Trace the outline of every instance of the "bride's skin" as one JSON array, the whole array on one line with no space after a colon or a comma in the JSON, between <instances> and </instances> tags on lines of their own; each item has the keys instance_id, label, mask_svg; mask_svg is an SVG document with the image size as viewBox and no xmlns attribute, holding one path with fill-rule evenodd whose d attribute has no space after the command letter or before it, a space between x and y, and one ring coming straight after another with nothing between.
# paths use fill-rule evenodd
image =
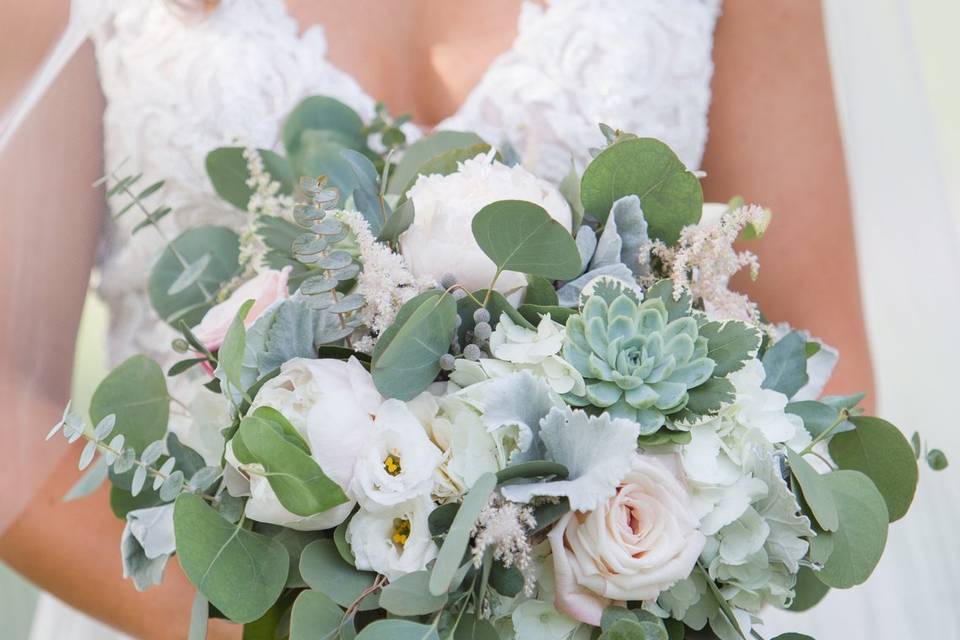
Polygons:
<instances>
[{"instance_id":1,"label":"bride's skin","mask_svg":"<svg viewBox=\"0 0 960 640\"><path fill-rule=\"evenodd\" d=\"M43 432L57 419L68 396L74 339L102 218L103 194L89 187L101 171L100 124L103 101L97 85L91 47L87 46L65 72L0 159L3 194L0 218L0 405L5 411L0 433L5 458L26 459L30 464L0 463L0 516L20 506L17 487L39 488L15 521L0 534L0 556L25 576L69 603L133 635L148 638L185 638L193 592L174 561L170 563L164 585L139 595L121 575L118 548L122 524L111 515L104 490L89 499L64 504L61 497L77 479L76 452L42 440ZM704 186L707 200L724 201L738 193L777 212L769 234L758 246L763 268L758 284L743 283L771 319L806 327L843 351L843 357L828 392L872 391L871 369L861 316L848 194L818 2L727 0L715 37L715 73ZM488 0L484 2L288 0L290 11L302 24L325 23L331 60L356 78L369 94L386 100L394 113L412 112L418 121L430 125L455 110L495 56L508 48L515 34L519 0ZM67 4L64 0L0 1L0 112L4 111L66 23ZM215 622L212 638L240 637L237 627ZM37 438L11 445L19 425L27 424ZM39 480L23 481L26 473Z\"/></svg>"}]
</instances>

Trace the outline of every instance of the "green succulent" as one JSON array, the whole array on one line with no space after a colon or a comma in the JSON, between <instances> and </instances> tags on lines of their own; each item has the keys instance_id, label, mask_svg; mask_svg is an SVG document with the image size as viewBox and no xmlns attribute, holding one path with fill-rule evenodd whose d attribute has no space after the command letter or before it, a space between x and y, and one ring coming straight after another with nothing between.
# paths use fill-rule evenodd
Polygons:
<instances>
[{"instance_id":1,"label":"green succulent","mask_svg":"<svg viewBox=\"0 0 960 640\"><path fill-rule=\"evenodd\" d=\"M642 434L653 433L666 423L666 416L682 411L687 404L690 390L703 384L712 377L716 363L708 356L708 339L699 334L697 321L688 315L671 320L664 301L659 298L650 298L639 304L627 295L620 295L609 302L595 294L587 299L580 314L572 316L567 321L563 357L583 375L586 383L586 395L567 397L571 405L600 407L613 416L631 419L640 424Z\"/></svg>"}]
</instances>

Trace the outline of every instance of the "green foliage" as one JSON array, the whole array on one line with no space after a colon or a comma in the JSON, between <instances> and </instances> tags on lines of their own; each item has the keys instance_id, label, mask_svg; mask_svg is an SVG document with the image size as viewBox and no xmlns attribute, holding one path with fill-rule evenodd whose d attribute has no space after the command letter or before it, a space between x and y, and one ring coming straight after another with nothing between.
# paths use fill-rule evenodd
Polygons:
<instances>
[{"instance_id":1,"label":"green foliage","mask_svg":"<svg viewBox=\"0 0 960 640\"><path fill-rule=\"evenodd\" d=\"M350 107L335 99L324 96L312 96L301 101L288 116L283 126L282 135L283 144L290 156L300 153L304 133L311 130L336 132L345 143L345 146L360 147L365 145L364 125L360 117Z\"/></svg>"},{"instance_id":2,"label":"green foliage","mask_svg":"<svg viewBox=\"0 0 960 640\"><path fill-rule=\"evenodd\" d=\"M221 147L208 153L205 163L208 176L218 196L238 208L245 211L250 198L254 191L247 183L250 176L246 159L242 156L245 150L241 147ZM257 149L266 170L273 179L281 184L280 194L289 195L293 193L294 183L292 171L286 159L271 150Z\"/></svg>"},{"instance_id":3,"label":"green foliage","mask_svg":"<svg viewBox=\"0 0 960 640\"><path fill-rule=\"evenodd\" d=\"M587 216L601 223L605 221L614 203L626 195L637 195L640 199L651 237L672 244L676 242L683 227L698 222L702 212L703 198L701 186L696 176L687 170L673 151L660 141L649 138L624 139L610 146L595 157L584 172L580 187L580 196Z\"/></svg>"},{"instance_id":4,"label":"green foliage","mask_svg":"<svg viewBox=\"0 0 960 640\"><path fill-rule=\"evenodd\" d=\"M797 575L797 580L794 589L796 595L792 603L789 608L790 611L800 612L808 610L815 606L826 596L830 589L828 586L819 581L813 570L805 566L801 566Z\"/></svg>"},{"instance_id":5,"label":"green foliage","mask_svg":"<svg viewBox=\"0 0 960 640\"><path fill-rule=\"evenodd\" d=\"M306 517L325 511L344 503L348 500L342 489L327 476L314 459L291 439L289 434L280 423L265 419L259 415L245 417L233 439L235 453L239 461L246 464L255 463L264 466L264 474L282 505L294 514Z\"/></svg>"},{"instance_id":6,"label":"green foliage","mask_svg":"<svg viewBox=\"0 0 960 640\"><path fill-rule=\"evenodd\" d=\"M209 603L205 597L198 591L195 596L194 602L192 606L190 624L188 634L188 640L205 640L206 636L209 618Z\"/></svg>"},{"instance_id":7,"label":"green foliage","mask_svg":"<svg viewBox=\"0 0 960 640\"><path fill-rule=\"evenodd\" d=\"M499 271L507 270L564 281L580 275L581 263L577 246L569 231L551 217L542 207L529 202L517 200L504 200L487 205L474 216L472 223L473 234L479 246L496 265Z\"/></svg>"},{"instance_id":8,"label":"green foliage","mask_svg":"<svg viewBox=\"0 0 960 640\"><path fill-rule=\"evenodd\" d=\"M839 433L854 428L850 423L844 420L840 425L834 426L840 418L840 410L823 402L807 400L788 403L785 408L785 412L799 416L803 421L805 429L815 438L832 428L832 433Z\"/></svg>"},{"instance_id":9,"label":"green foliage","mask_svg":"<svg viewBox=\"0 0 960 640\"><path fill-rule=\"evenodd\" d=\"M667 311L668 317L668 321L672 322L677 319L691 314L692 306L692 300L689 292L684 290L678 298L674 299L674 289L672 281L668 279L661 279L645 291L645 299L648 300L654 298L660 299Z\"/></svg>"},{"instance_id":10,"label":"green foliage","mask_svg":"<svg viewBox=\"0 0 960 640\"><path fill-rule=\"evenodd\" d=\"M813 638L804 634L796 633L791 632L778 635L770 640L814 640Z\"/></svg>"},{"instance_id":11,"label":"green foliage","mask_svg":"<svg viewBox=\"0 0 960 640\"><path fill-rule=\"evenodd\" d=\"M505 314L519 326L530 329L534 329L536 325L531 322L499 292L495 290L482 289L473 292L471 296L464 296L457 301L457 313L460 318L460 323L457 329L457 335L461 345L468 342L467 333L473 331L476 323L474 316L475 311L481 307L478 302L486 302L484 307L490 314L490 324L494 329L499 323L502 315Z\"/></svg>"},{"instance_id":12,"label":"green foliage","mask_svg":"<svg viewBox=\"0 0 960 640\"><path fill-rule=\"evenodd\" d=\"M377 389L387 397L410 400L429 386L440 372L440 357L448 352L455 331L456 303L450 295L435 290L423 293L408 301L400 310L394 323L381 335L373 352L371 373Z\"/></svg>"},{"instance_id":13,"label":"green foliage","mask_svg":"<svg viewBox=\"0 0 960 640\"><path fill-rule=\"evenodd\" d=\"M941 471L947 468L948 464L948 460L945 454L940 449L932 449L927 453L926 458L927 462L930 468L935 471Z\"/></svg>"},{"instance_id":14,"label":"green foliage","mask_svg":"<svg viewBox=\"0 0 960 640\"><path fill-rule=\"evenodd\" d=\"M624 617L616 620L605 630L600 635L598 640L668 640L666 629L662 624L658 625L651 622Z\"/></svg>"},{"instance_id":15,"label":"green foliage","mask_svg":"<svg viewBox=\"0 0 960 640\"><path fill-rule=\"evenodd\" d=\"M833 547L828 559L817 575L819 580L830 587L839 588L850 588L866 581L879 561L886 543L888 523L888 511L883 497L869 477L857 471L842 470L825 474L823 477L835 500L839 517L839 529L833 533L821 533L819 537L828 535Z\"/></svg>"},{"instance_id":16,"label":"green foliage","mask_svg":"<svg viewBox=\"0 0 960 640\"><path fill-rule=\"evenodd\" d=\"M328 539L320 539L304 548L300 560L300 573L306 583L313 589L324 594L340 606L347 607L353 605L373 584L377 574L359 570L344 562L333 541ZM376 608L378 599L375 594L366 597L361 605L361 609Z\"/></svg>"},{"instance_id":17,"label":"green foliage","mask_svg":"<svg viewBox=\"0 0 960 640\"><path fill-rule=\"evenodd\" d=\"M809 380L806 367L806 339L799 332L791 332L783 337L766 350L762 358L766 376L762 384L762 388L771 389L781 392L789 398L796 394Z\"/></svg>"},{"instance_id":18,"label":"green foliage","mask_svg":"<svg viewBox=\"0 0 960 640\"><path fill-rule=\"evenodd\" d=\"M307 590L300 593L293 605L290 623L290 640L297 640L334 639L339 628L344 615L344 611L326 595L318 591Z\"/></svg>"},{"instance_id":19,"label":"green foliage","mask_svg":"<svg viewBox=\"0 0 960 640\"><path fill-rule=\"evenodd\" d=\"M558 306L546 306L527 304L522 304L516 309L519 313L526 321L535 326L539 324L543 316L549 315L553 321L564 324L570 316L576 313L576 309Z\"/></svg>"},{"instance_id":20,"label":"green foliage","mask_svg":"<svg viewBox=\"0 0 960 640\"><path fill-rule=\"evenodd\" d=\"M911 445L895 426L881 419L873 417L851 417L850 421L856 429L834 435L830 440L829 451L832 458L841 468L859 471L870 478L884 497L891 523L906 515L915 494L918 480L918 469Z\"/></svg>"},{"instance_id":21,"label":"green foliage","mask_svg":"<svg viewBox=\"0 0 960 640\"><path fill-rule=\"evenodd\" d=\"M218 352L218 366L224 373L225 379L236 389L242 392L244 388L241 378L246 342L246 330L244 321L255 301L251 299L244 302L231 323Z\"/></svg>"},{"instance_id":22,"label":"green foliage","mask_svg":"<svg viewBox=\"0 0 960 640\"><path fill-rule=\"evenodd\" d=\"M158 315L172 326L177 327L181 319L189 326L196 326L205 314L217 301L216 297L221 288L239 273L239 238L235 232L224 227L214 226L202 226L189 229L178 236L166 247L152 268L149 277L147 288L151 304ZM192 265L202 262L204 266L203 270L195 275L194 281L188 285L177 288L172 287Z\"/></svg>"},{"instance_id":23,"label":"green foliage","mask_svg":"<svg viewBox=\"0 0 960 640\"><path fill-rule=\"evenodd\" d=\"M435 596L441 596L447 593L451 587L470 538L470 533L481 511L487 503L497 483L496 477L492 474L486 473L479 477L465 497L453 520L440 549L429 580L429 592Z\"/></svg>"},{"instance_id":24,"label":"green foliage","mask_svg":"<svg viewBox=\"0 0 960 640\"><path fill-rule=\"evenodd\" d=\"M824 477L820 474L798 454L788 449L787 454L791 472L799 485L805 501L810 508L814 517L821 528L827 531L836 531L839 526L839 517L833 493Z\"/></svg>"},{"instance_id":25,"label":"green foliage","mask_svg":"<svg viewBox=\"0 0 960 640\"><path fill-rule=\"evenodd\" d=\"M581 179L571 158L570 169L558 185L559 190L566 200L570 207L573 215L573 228L576 229L581 225L585 214L580 192L581 184Z\"/></svg>"},{"instance_id":26,"label":"green foliage","mask_svg":"<svg viewBox=\"0 0 960 640\"><path fill-rule=\"evenodd\" d=\"M374 622L366 627L357 635L356 640L440 640L435 627L400 619L388 619Z\"/></svg>"},{"instance_id":27,"label":"green foliage","mask_svg":"<svg viewBox=\"0 0 960 640\"><path fill-rule=\"evenodd\" d=\"M116 416L116 431L124 436L125 445L141 452L149 443L164 437L169 417L169 397L163 371L157 363L144 355L135 355L126 360L108 374L95 390L90 403L90 416L92 424L96 424L112 413Z\"/></svg>"},{"instance_id":28,"label":"green foliage","mask_svg":"<svg viewBox=\"0 0 960 640\"><path fill-rule=\"evenodd\" d=\"M568 468L559 463L547 460L533 460L512 465L496 473L497 483L500 484L519 478L535 478L554 477L558 479L564 479L568 477L569 473Z\"/></svg>"},{"instance_id":29,"label":"green foliage","mask_svg":"<svg viewBox=\"0 0 960 640\"><path fill-rule=\"evenodd\" d=\"M402 158L392 173L387 190L391 194L403 195L423 171L420 170L429 162L440 155L451 151L485 144L483 140L474 133L453 131L438 131L425 136L411 145L406 149Z\"/></svg>"},{"instance_id":30,"label":"green foliage","mask_svg":"<svg viewBox=\"0 0 960 640\"><path fill-rule=\"evenodd\" d=\"M282 545L268 537L248 531L225 520L199 496L194 494L182 494L177 499L174 514L174 524L178 558L181 566L192 583L216 608L233 621L243 623L258 619L274 604L281 593L287 578L288 556Z\"/></svg>"},{"instance_id":31,"label":"green foliage","mask_svg":"<svg viewBox=\"0 0 960 640\"><path fill-rule=\"evenodd\" d=\"M401 234L408 229L415 219L415 209L412 201L408 200L398 206L389 217L384 224L377 237L380 242L397 242Z\"/></svg>"},{"instance_id":32,"label":"green foliage","mask_svg":"<svg viewBox=\"0 0 960 640\"><path fill-rule=\"evenodd\" d=\"M418 571L401 577L382 589L380 597L380 606L392 614L399 616L413 616L430 614L439 610L447 603L448 597L445 593L438 596L432 595L429 591L428 586L430 575L427 571Z\"/></svg>"},{"instance_id":33,"label":"green foliage","mask_svg":"<svg viewBox=\"0 0 960 640\"><path fill-rule=\"evenodd\" d=\"M468 146L451 149L433 157L417 168L417 174L404 186L399 190L400 198L398 204L406 202L406 195L413 186L420 175L447 175L455 173L458 169L460 163L473 158L479 155L488 153L492 148L486 143L479 143Z\"/></svg>"},{"instance_id":34,"label":"green foliage","mask_svg":"<svg viewBox=\"0 0 960 640\"><path fill-rule=\"evenodd\" d=\"M370 159L363 154L351 149L341 150L341 157L348 163L356 178L356 186L353 191L354 204L367 222L373 235L378 236L387 220L391 217L392 209L385 199L379 175Z\"/></svg>"},{"instance_id":35,"label":"green foliage","mask_svg":"<svg viewBox=\"0 0 960 640\"><path fill-rule=\"evenodd\" d=\"M757 328L743 322L730 320L723 322L707 322L699 326L699 334L707 339L708 347L707 356L716 363L713 376L725 376L742 368L748 360L752 359L756 354L761 342L761 333Z\"/></svg>"},{"instance_id":36,"label":"green foliage","mask_svg":"<svg viewBox=\"0 0 960 640\"><path fill-rule=\"evenodd\" d=\"M557 293L551 281L546 278L539 276L528 276L528 285L524 294L523 303L528 305L545 306L554 306L558 305L558 300Z\"/></svg>"},{"instance_id":37,"label":"green foliage","mask_svg":"<svg viewBox=\"0 0 960 640\"><path fill-rule=\"evenodd\" d=\"M669 322L667 308L659 298L651 298L638 305L630 296L620 295L609 304L599 296L591 296L584 305L580 315L569 317L562 356L584 376L587 391L583 397L572 397L573 404L597 406L614 417L629 419L639 423L641 436L652 434L665 424L667 416L686 410L697 415L719 411L721 401L732 395L732 386L726 379L712 377L716 363L707 356L709 345L707 338L699 335L697 321L688 315ZM694 395L694 389L706 384L700 395Z\"/></svg>"},{"instance_id":38,"label":"green foliage","mask_svg":"<svg viewBox=\"0 0 960 640\"><path fill-rule=\"evenodd\" d=\"M261 239L265 246L264 262L268 267L279 271L286 267L292 267L288 281L291 291L295 290L304 279L310 275L308 268L293 255L293 243L304 231L284 218L273 216L260 216L256 221L256 234Z\"/></svg>"}]
</instances>

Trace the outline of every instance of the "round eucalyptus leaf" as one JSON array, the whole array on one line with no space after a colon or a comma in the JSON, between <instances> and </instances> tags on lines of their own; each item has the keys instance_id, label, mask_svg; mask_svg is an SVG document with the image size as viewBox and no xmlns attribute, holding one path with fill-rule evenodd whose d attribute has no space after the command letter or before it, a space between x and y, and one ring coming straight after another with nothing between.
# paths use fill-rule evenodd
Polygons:
<instances>
[{"instance_id":1,"label":"round eucalyptus leaf","mask_svg":"<svg viewBox=\"0 0 960 640\"><path fill-rule=\"evenodd\" d=\"M309 544L304 548L300 558L300 573L304 581L313 589L325 594L340 606L347 607L356 601L359 596L373 584L376 574L358 570L344 561L336 547L334 541L329 539L322 539Z\"/></svg>"},{"instance_id":2,"label":"round eucalyptus leaf","mask_svg":"<svg viewBox=\"0 0 960 640\"><path fill-rule=\"evenodd\" d=\"M770 639L772 640L814 640L812 637L804 634L789 632L791 633L783 633Z\"/></svg>"},{"instance_id":3,"label":"round eucalyptus leaf","mask_svg":"<svg viewBox=\"0 0 960 640\"><path fill-rule=\"evenodd\" d=\"M317 638L332 637L337 637L334 633L338 628L345 612L326 595L318 591L306 590L299 595L293 605L290 624L290 640L313 640Z\"/></svg>"},{"instance_id":4,"label":"round eucalyptus leaf","mask_svg":"<svg viewBox=\"0 0 960 640\"><path fill-rule=\"evenodd\" d=\"M374 622L366 627L356 636L356 640L439 640L438 633L434 627L406 620L396 619L387 619Z\"/></svg>"},{"instance_id":5,"label":"round eucalyptus leaf","mask_svg":"<svg viewBox=\"0 0 960 640\"><path fill-rule=\"evenodd\" d=\"M697 223L701 217L703 201L702 189L698 178L686 168L673 151L666 144L651 138L634 138L620 141L603 150L587 167L581 180L580 195L586 215L601 223L605 221L614 203L624 196L635 195L639 197L645 218L649 226L649 235L668 244L676 243L684 226Z\"/></svg>"},{"instance_id":6,"label":"round eucalyptus leaf","mask_svg":"<svg viewBox=\"0 0 960 640\"><path fill-rule=\"evenodd\" d=\"M447 593L437 597L430 593L428 587L430 573L426 571L420 571L407 574L392 582L381 591L380 600L380 606L392 614L399 616L413 616L430 614L441 609L446 603L448 599Z\"/></svg>"},{"instance_id":7,"label":"round eucalyptus leaf","mask_svg":"<svg viewBox=\"0 0 960 640\"><path fill-rule=\"evenodd\" d=\"M182 494L175 500L174 523L177 556L181 566L194 586L220 611L234 622L245 623L257 620L276 602L285 585L288 569L288 555L283 546L269 537L246 530L227 521L196 494Z\"/></svg>"},{"instance_id":8,"label":"round eucalyptus leaf","mask_svg":"<svg viewBox=\"0 0 960 640\"><path fill-rule=\"evenodd\" d=\"M246 160L243 156L244 149L240 147L225 147L215 149L207 155L205 163L207 173L216 193L224 200L241 210L246 210L250 198L254 191L247 183L250 176ZM263 162L265 171L282 186L279 193L289 195L293 193L294 182L292 171L286 159L271 150L257 149Z\"/></svg>"},{"instance_id":9,"label":"round eucalyptus leaf","mask_svg":"<svg viewBox=\"0 0 960 640\"><path fill-rule=\"evenodd\" d=\"M414 185L421 175L449 175L458 171L460 163L473 158L479 155L488 153L492 148L484 142L467 146L450 149L426 161L418 167L417 171L405 185L400 185L398 205L406 203L406 195Z\"/></svg>"},{"instance_id":10,"label":"round eucalyptus leaf","mask_svg":"<svg viewBox=\"0 0 960 640\"><path fill-rule=\"evenodd\" d=\"M808 567L802 566L799 570L795 587L794 586L795 596L789 610L797 612L805 611L810 609L821 601L829 591L829 587L818 580L813 570Z\"/></svg>"},{"instance_id":11,"label":"round eucalyptus leaf","mask_svg":"<svg viewBox=\"0 0 960 640\"><path fill-rule=\"evenodd\" d=\"M324 96L313 96L305 99L298 104L284 122L282 133L283 144L290 156L294 155L300 150L302 134L308 130L324 130L338 133L347 143L346 147L359 148L365 145L364 125L358 114L347 105L335 99Z\"/></svg>"},{"instance_id":12,"label":"round eucalyptus leaf","mask_svg":"<svg viewBox=\"0 0 960 640\"><path fill-rule=\"evenodd\" d=\"M856 429L834 435L830 440L829 451L832 458L841 468L859 471L868 476L880 491L886 501L891 523L906 515L915 494L918 480L918 470L912 447L909 442L895 426L879 418L871 417L853 417L849 419Z\"/></svg>"},{"instance_id":13,"label":"round eucalyptus leaf","mask_svg":"<svg viewBox=\"0 0 960 640\"><path fill-rule=\"evenodd\" d=\"M239 236L227 227L212 226L190 228L173 240L160 256L151 269L148 282L148 292L151 304L160 317L176 328L180 320L192 327L199 323L206 312L215 304L217 292L239 272ZM195 263L208 254L209 258L202 273L197 276L192 283L176 293L169 293L173 284Z\"/></svg>"},{"instance_id":14,"label":"round eucalyptus leaf","mask_svg":"<svg viewBox=\"0 0 960 640\"><path fill-rule=\"evenodd\" d=\"M170 400L163 371L157 363L144 355L135 355L123 362L109 373L97 387L91 399L90 408L91 421L96 425L109 415L116 414L114 432L124 435L126 444L140 452L150 443L163 438L167 429Z\"/></svg>"},{"instance_id":15,"label":"round eucalyptus leaf","mask_svg":"<svg viewBox=\"0 0 960 640\"><path fill-rule=\"evenodd\" d=\"M569 230L551 217L543 207L530 202L519 200L503 200L485 206L474 217L471 224L474 237L480 247L499 269L559 280L568 280L579 276L582 268L578 247Z\"/></svg>"},{"instance_id":16,"label":"round eucalyptus leaf","mask_svg":"<svg viewBox=\"0 0 960 640\"><path fill-rule=\"evenodd\" d=\"M865 582L870 576L880 559L887 539L888 515L886 504L883 497L870 478L858 471L840 470L823 475L824 480L834 496L840 520L838 530L833 533L823 533L819 535L829 536L833 544L833 550L823 567L816 575L821 582L835 588L849 588Z\"/></svg>"},{"instance_id":17,"label":"round eucalyptus leaf","mask_svg":"<svg viewBox=\"0 0 960 640\"><path fill-rule=\"evenodd\" d=\"M470 132L448 131L437 131L426 136L410 145L404 152L403 156L394 169L390 177L388 188L388 193L395 194L401 194L403 188L412 184L420 173L420 168L435 157L452 150L486 143L477 135Z\"/></svg>"},{"instance_id":18,"label":"round eucalyptus leaf","mask_svg":"<svg viewBox=\"0 0 960 640\"><path fill-rule=\"evenodd\" d=\"M833 494L819 473L797 453L788 449L787 454L791 472L799 484L806 502L809 506L814 517L823 530L834 531L839 527L839 517Z\"/></svg>"}]
</instances>

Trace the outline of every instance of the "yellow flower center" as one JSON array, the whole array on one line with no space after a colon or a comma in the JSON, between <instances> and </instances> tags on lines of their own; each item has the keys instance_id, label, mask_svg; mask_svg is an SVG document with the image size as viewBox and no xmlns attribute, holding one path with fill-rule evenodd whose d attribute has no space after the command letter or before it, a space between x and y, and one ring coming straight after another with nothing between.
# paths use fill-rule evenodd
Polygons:
<instances>
[{"instance_id":1,"label":"yellow flower center","mask_svg":"<svg viewBox=\"0 0 960 640\"><path fill-rule=\"evenodd\" d=\"M402 470L399 456L393 453L389 453L383 461L385 471L392 476L396 476L400 474Z\"/></svg>"},{"instance_id":2,"label":"yellow flower center","mask_svg":"<svg viewBox=\"0 0 960 640\"><path fill-rule=\"evenodd\" d=\"M394 544L398 546L402 550L410 535L411 529L411 524L409 519L405 518L395 518L393 524L393 529L391 538Z\"/></svg>"}]
</instances>

